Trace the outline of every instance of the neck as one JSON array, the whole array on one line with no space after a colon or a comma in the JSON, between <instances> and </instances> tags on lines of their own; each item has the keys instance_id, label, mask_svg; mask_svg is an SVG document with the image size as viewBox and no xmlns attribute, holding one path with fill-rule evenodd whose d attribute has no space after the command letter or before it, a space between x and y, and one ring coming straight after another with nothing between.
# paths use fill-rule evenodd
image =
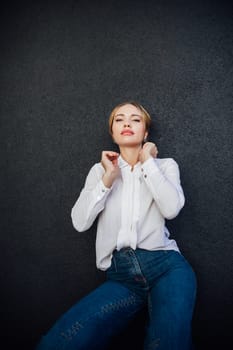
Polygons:
<instances>
[{"instance_id":1,"label":"neck","mask_svg":"<svg viewBox=\"0 0 233 350\"><path fill-rule=\"evenodd\" d=\"M138 161L139 157L139 153L141 149L141 145L137 147L120 147L120 153L122 158L129 164L133 167Z\"/></svg>"}]
</instances>

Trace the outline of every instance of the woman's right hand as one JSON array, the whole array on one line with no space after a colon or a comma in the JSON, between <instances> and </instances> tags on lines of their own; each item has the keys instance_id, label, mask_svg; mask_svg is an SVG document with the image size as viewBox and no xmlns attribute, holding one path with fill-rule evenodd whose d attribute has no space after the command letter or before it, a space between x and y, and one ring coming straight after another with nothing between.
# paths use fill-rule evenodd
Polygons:
<instances>
[{"instance_id":1,"label":"woman's right hand","mask_svg":"<svg viewBox=\"0 0 233 350\"><path fill-rule=\"evenodd\" d=\"M101 163L105 170L102 180L105 186L109 188L111 187L115 179L119 176L120 172L119 166L118 165L118 161L119 153L112 151L104 151L102 152Z\"/></svg>"}]
</instances>

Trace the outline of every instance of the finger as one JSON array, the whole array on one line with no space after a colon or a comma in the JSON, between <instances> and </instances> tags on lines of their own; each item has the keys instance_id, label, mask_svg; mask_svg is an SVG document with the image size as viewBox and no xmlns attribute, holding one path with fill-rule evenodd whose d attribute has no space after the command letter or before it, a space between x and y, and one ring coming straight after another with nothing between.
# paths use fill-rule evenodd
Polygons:
<instances>
[{"instance_id":1,"label":"finger","mask_svg":"<svg viewBox=\"0 0 233 350\"><path fill-rule=\"evenodd\" d=\"M109 160L111 160L112 161L117 159L119 157L113 156L107 156Z\"/></svg>"},{"instance_id":2,"label":"finger","mask_svg":"<svg viewBox=\"0 0 233 350\"><path fill-rule=\"evenodd\" d=\"M146 142L143 146L144 150L146 148L155 146L155 144L151 142Z\"/></svg>"},{"instance_id":3,"label":"finger","mask_svg":"<svg viewBox=\"0 0 233 350\"><path fill-rule=\"evenodd\" d=\"M118 153L110 151L103 151L102 154L102 158L105 159L109 159L111 157L117 157L120 155Z\"/></svg>"},{"instance_id":4,"label":"finger","mask_svg":"<svg viewBox=\"0 0 233 350\"><path fill-rule=\"evenodd\" d=\"M107 154L107 158L112 161L118 159L119 155L120 154L114 153L115 154L110 153L112 154Z\"/></svg>"},{"instance_id":5,"label":"finger","mask_svg":"<svg viewBox=\"0 0 233 350\"><path fill-rule=\"evenodd\" d=\"M119 153L112 151L104 151L101 153L105 156L109 156L112 157L110 156L118 157L119 155Z\"/></svg>"}]
</instances>

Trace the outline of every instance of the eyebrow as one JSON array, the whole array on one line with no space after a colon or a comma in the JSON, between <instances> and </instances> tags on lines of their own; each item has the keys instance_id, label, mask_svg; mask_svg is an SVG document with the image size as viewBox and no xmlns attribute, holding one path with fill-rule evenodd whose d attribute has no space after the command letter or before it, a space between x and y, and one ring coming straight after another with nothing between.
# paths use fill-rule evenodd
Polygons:
<instances>
[{"instance_id":1,"label":"eyebrow","mask_svg":"<svg viewBox=\"0 0 233 350\"><path fill-rule=\"evenodd\" d=\"M125 116L125 114L121 113L117 114L113 117L121 116ZM141 117L142 119L142 116L137 114L132 114L129 116L133 117L134 116Z\"/></svg>"}]
</instances>

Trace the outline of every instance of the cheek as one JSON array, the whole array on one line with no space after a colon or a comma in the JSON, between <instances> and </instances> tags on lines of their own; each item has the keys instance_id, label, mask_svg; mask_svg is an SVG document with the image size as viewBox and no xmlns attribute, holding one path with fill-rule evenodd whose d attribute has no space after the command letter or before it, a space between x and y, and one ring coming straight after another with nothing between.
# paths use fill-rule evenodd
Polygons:
<instances>
[{"instance_id":1,"label":"cheek","mask_svg":"<svg viewBox=\"0 0 233 350\"><path fill-rule=\"evenodd\" d=\"M111 133L113 140L115 137L116 139L119 133L117 130L117 128L112 128L112 133Z\"/></svg>"},{"instance_id":2,"label":"cheek","mask_svg":"<svg viewBox=\"0 0 233 350\"><path fill-rule=\"evenodd\" d=\"M144 136L146 132L146 131L145 127L140 126L139 128L138 126L138 132L142 135Z\"/></svg>"},{"instance_id":3,"label":"cheek","mask_svg":"<svg viewBox=\"0 0 233 350\"><path fill-rule=\"evenodd\" d=\"M113 123L112 128L112 136L114 134L115 130L115 125Z\"/></svg>"},{"instance_id":4,"label":"cheek","mask_svg":"<svg viewBox=\"0 0 233 350\"><path fill-rule=\"evenodd\" d=\"M112 128L112 135L113 137L116 133L116 129L114 128Z\"/></svg>"},{"instance_id":5,"label":"cheek","mask_svg":"<svg viewBox=\"0 0 233 350\"><path fill-rule=\"evenodd\" d=\"M112 134L116 133L114 134L119 133L119 131L121 131L122 126L119 124L113 124L112 129Z\"/></svg>"}]
</instances>

